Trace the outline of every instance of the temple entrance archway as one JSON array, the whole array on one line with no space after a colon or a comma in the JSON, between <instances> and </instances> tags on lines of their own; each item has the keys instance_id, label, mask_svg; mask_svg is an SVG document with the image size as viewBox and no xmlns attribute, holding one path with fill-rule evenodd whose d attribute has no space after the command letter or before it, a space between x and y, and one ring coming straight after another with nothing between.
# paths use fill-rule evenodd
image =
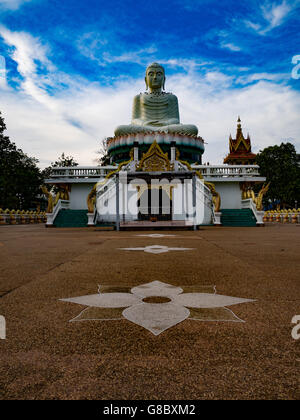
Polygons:
<instances>
[{"instance_id":1,"label":"temple entrance archway","mask_svg":"<svg viewBox=\"0 0 300 420\"><path fill-rule=\"evenodd\" d=\"M138 202L138 220L145 221L172 221L172 200L171 191L170 187L166 188L163 186L152 186L149 185L140 192Z\"/></svg>"}]
</instances>

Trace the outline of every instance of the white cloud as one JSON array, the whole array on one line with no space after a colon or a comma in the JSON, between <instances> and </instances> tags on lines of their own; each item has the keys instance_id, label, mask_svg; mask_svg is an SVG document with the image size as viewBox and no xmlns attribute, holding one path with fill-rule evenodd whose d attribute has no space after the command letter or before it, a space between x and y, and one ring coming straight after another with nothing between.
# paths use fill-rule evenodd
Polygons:
<instances>
[{"instance_id":1,"label":"white cloud","mask_svg":"<svg viewBox=\"0 0 300 420\"><path fill-rule=\"evenodd\" d=\"M266 34L273 29L281 25L285 22L289 15L292 10L299 4L299 0L291 1L284 0L279 4L274 4L274 2L268 1L264 3L264 4L260 6L261 17L264 19L265 23L263 24L255 23L248 20L245 20L246 25L261 35L265 35Z\"/></svg>"},{"instance_id":2,"label":"white cloud","mask_svg":"<svg viewBox=\"0 0 300 420\"><path fill-rule=\"evenodd\" d=\"M225 48L236 52L241 51L241 48L238 46L232 43L221 42L221 44L220 44L222 48Z\"/></svg>"},{"instance_id":3,"label":"white cloud","mask_svg":"<svg viewBox=\"0 0 300 420\"><path fill-rule=\"evenodd\" d=\"M160 60L159 61L160 64L167 66L171 68L180 68L187 72L188 73L192 73L196 70L207 65L213 64L211 63L213 62L205 61L198 59L192 58L188 59L184 58L174 58L165 60L164 59Z\"/></svg>"},{"instance_id":4,"label":"white cloud","mask_svg":"<svg viewBox=\"0 0 300 420\"><path fill-rule=\"evenodd\" d=\"M99 58L97 55L97 51L107 44L108 42L103 35L98 33L99 32L86 32L78 38L76 42L76 46L80 53L84 56L92 60L93 60L97 61L100 65L104 65L104 63Z\"/></svg>"},{"instance_id":5,"label":"white cloud","mask_svg":"<svg viewBox=\"0 0 300 420\"><path fill-rule=\"evenodd\" d=\"M12 56L23 79L17 91L11 88L1 89L0 108L5 118L11 140L27 153L40 159L41 166L46 166L63 152L73 156L83 165L92 165L101 139L113 135L114 128L118 125L130 123L133 96L144 90L144 79L124 79L124 75L117 83L110 87L105 87L76 76L71 77L54 68L47 55L47 49L40 41L25 34L5 32L2 27L1 32L6 42L12 47ZM167 76L166 88L178 96L182 123L195 123L199 128L199 133L207 143L203 160L221 164L228 151L228 138L230 130L234 136L237 116L241 115L245 134L249 131L252 139L254 151L280 142L285 138L292 138L299 144L300 123L299 118L300 94L289 87L278 83L270 75L263 73L246 76L249 82L252 76L253 85L238 89L233 89L234 78L219 71L207 71L201 76L195 71ZM59 88L55 94L50 95L47 91L47 84ZM46 71L39 76L38 68L42 65ZM67 86L64 90L60 89L61 80L65 82Z\"/></svg>"},{"instance_id":6,"label":"white cloud","mask_svg":"<svg viewBox=\"0 0 300 420\"><path fill-rule=\"evenodd\" d=\"M31 76L32 74L36 72L37 62L39 62L48 67L51 68L51 64L47 58L47 52L46 47L42 45L40 41L29 34L25 32L13 32L9 30L3 26L0 26L0 34L7 45L14 48L12 55L13 60L18 64L18 70L21 75L25 77Z\"/></svg>"},{"instance_id":7,"label":"white cloud","mask_svg":"<svg viewBox=\"0 0 300 420\"><path fill-rule=\"evenodd\" d=\"M243 21L245 22L246 26L247 26L255 31L259 32L261 28L261 25L259 24L254 23L248 20Z\"/></svg>"},{"instance_id":8,"label":"white cloud","mask_svg":"<svg viewBox=\"0 0 300 420\"><path fill-rule=\"evenodd\" d=\"M50 108L53 108L54 104L49 95L45 94L45 87L52 84L51 76L55 77L54 73L56 69L47 57L48 49L39 40L24 32L12 32L0 24L0 35L8 46L12 48L11 57L17 64L17 69L23 80L21 84L22 89L37 100ZM47 74L47 76L43 76L43 74Z\"/></svg>"},{"instance_id":9,"label":"white cloud","mask_svg":"<svg viewBox=\"0 0 300 420\"><path fill-rule=\"evenodd\" d=\"M205 80L212 86L214 90L218 90L223 89L232 85L233 77L225 74L219 71L208 71L205 75Z\"/></svg>"},{"instance_id":10,"label":"white cloud","mask_svg":"<svg viewBox=\"0 0 300 420\"><path fill-rule=\"evenodd\" d=\"M112 63L122 63L120 62L133 63L143 65L148 65L150 62L155 60L155 53L157 53L157 47L153 45L134 51L127 51L120 55L114 55L102 50L107 47L108 42L104 35L93 32L88 32L84 34L77 40L76 45L81 54L89 59L97 61L98 64L102 66L106 66ZM194 58L187 59L179 58L172 58L165 60L159 60L162 65L167 65L173 68L181 68L186 71L193 71L197 68L199 68L212 63Z\"/></svg>"},{"instance_id":11,"label":"white cloud","mask_svg":"<svg viewBox=\"0 0 300 420\"><path fill-rule=\"evenodd\" d=\"M221 30L217 32L218 33L212 32L210 33L209 37L217 35L217 36L219 39L219 43L220 47L224 49L228 49L231 51L237 52L242 50L242 48L237 45L233 42L231 40L232 36L232 32L224 30Z\"/></svg>"},{"instance_id":12,"label":"white cloud","mask_svg":"<svg viewBox=\"0 0 300 420\"><path fill-rule=\"evenodd\" d=\"M153 54L158 50L154 47L148 47L150 48L141 49L137 51L127 52L119 56L114 56L106 52L103 53L103 58L106 63L124 62L142 64L147 63L149 59L149 55Z\"/></svg>"},{"instance_id":13,"label":"white cloud","mask_svg":"<svg viewBox=\"0 0 300 420\"><path fill-rule=\"evenodd\" d=\"M135 63L140 64L144 64L148 61L150 56L156 52L157 50L155 46L151 46L134 51L128 51L120 55L114 55L107 52L104 49L108 43L107 39L105 37L105 32L103 35L98 33L92 32L86 32L77 40L76 45L81 54L89 59L97 61L98 65L105 66L108 64L122 62Z\"/></svg>"},{"instance_id":14,"label":"white cloud","mask_svg":"<svg viewBox=\"0 0 300 420\"><path fill-rule=\"evenodd\" d=\"M32 1L33 0L0 0L0 8L2 8L10 10L16 10L25 3Z\"/></svg>"},{"instance_id":15,"label":"white cloud","mask_svg":"<svg viewBox=\"0 0 300 420\"><path fill-rule=\"evenodd\" d=\"M259 81L265 80L277 82L287 80L290 76L290 74L282 73L274 73L276 74L262 72L264 73L255 73L247 75L237 77L235 81L237 83L245 85L248 84Z\"/></svg>"},{"instance_id":16,"label":"white cloud","mask_svg":"<svg viewBox=\"0 0 300 420\"><path fill-rule=\"evenodd\" d=\"M2 88L2 89L6 87L6 62L5 57L1 56L0 57L0 88Z\"/></svg>"},{"instance_id":17,"label":"white cloud","mask_svg":"<svg viewBox=\"0 0 300 420\"><path fill-rule=\"evenodd\" d=\"M271 81L262 81L241 89L233 89L229 87L217 90L219 83L217 79L215 85L207 84L206 79L177 77L173 76L169 82L168 87L175 86L172 90L179 97L181 120L185 123L193 123L198 126L200 134L207 143L205 152L202 161L221 164L228 151L228 140L230 132L235 136L237 115L241 115L244 134L250 133L253 149L257 151L273 144L280 144L282 139L293 138L295 145L300 139L300 122L298 117L300 106L300 93L286 86L277 84Z\"/></svg>"},{"instance_id":18,"label":"white cloud","mask_svg":"<svg viewBox=\"0 0 300 420\"><path fill-rule=\"evenodd\" d=\"M280 4L276 5L272 3L265 3L267 4L261 6L262 13L264 18L269 24L269 26L270 30L282 24L289 13L292 9L292 5L290 4L285 0Z\"/></svg>"}]
</instances>

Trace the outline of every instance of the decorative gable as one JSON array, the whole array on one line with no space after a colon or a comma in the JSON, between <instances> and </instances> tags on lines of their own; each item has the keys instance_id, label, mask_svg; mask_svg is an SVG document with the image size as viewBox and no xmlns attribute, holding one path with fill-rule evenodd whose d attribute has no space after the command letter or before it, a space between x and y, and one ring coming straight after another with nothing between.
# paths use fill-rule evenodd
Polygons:
<instances>
[{"instance_id":1,"label":"decorative gable","mask_svg":"<svg viewBox=\"0 0 300 420\"><path fill-rule=\"evenodd\" d=\"M238 118L237 131L236 135L236 139L232 139L232 137L230 134L229 141L229 148L230 152L224 160L224 164L225 163L232 165L236 165L240 164L242 165L253 164L255 163L256 155L251 152L251 141L249 135L245 139L241 127L241 121L239 116Z\"/></svg>"},{"instance_id":2,"label":"decorative gable","mask_svg":"<svg viewBox=\"0 0 300 420\"><path fill-rule=\"evenodd\" d=\"M162 150L155 140L152 144L147 152L143 154L136 171L155 172L168 171L172 170L172 166L169 161L168 154L163 152Z\"/></svg>"}]
</instances>

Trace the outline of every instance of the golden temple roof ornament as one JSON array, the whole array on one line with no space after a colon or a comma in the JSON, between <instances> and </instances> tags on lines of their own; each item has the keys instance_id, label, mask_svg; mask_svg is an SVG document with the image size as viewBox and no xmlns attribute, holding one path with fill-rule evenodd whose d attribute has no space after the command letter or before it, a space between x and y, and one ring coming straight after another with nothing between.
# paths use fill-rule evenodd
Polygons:
<instances>
[{"instance_id":1,"label":"golden temple roof ornament","mask_svg":"<svg viewBox=\"0 0 300 420\"><path fill-rule=\"evenodd\" d=\"M246 165L255 163L256 155L251 152L251 142L249 134L248 134L247 138L245 138L242 131L241 122L240 116L238 116L237 125L236 139L232 139L231 133L229 139L229 146L230 152L224 160L224 164L225 163L232 165Z\"/></svg>"},{"instance_id":2,"label":"golden temple roof ornament","mask_svg":"<svg viewBox=\"0 0 300 420\"><path fill-rule=\"evenodd\" d=\"M162 171L171 171L173 166L170 163L167 153L164 153L156 141L155 139L154 141L146 153L144 153L141 159L137 168L137 171L153 172Z\"/></svg>"}]
</instances>

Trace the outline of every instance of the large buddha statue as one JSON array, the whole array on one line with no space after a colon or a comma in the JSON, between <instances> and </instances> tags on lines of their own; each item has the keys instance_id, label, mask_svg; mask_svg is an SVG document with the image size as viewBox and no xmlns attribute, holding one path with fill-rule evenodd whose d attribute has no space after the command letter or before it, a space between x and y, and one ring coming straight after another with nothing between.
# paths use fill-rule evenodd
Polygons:
<instances>
[{"instance_id":1,"label":"large buddha statue","mask_svg":"<svg viewBox=\"0 0 300 420\"><path fill-rule=\"evenodd\" d=\"M115 136L127 135L136 133L155 132L160 131L170 133L181 133L187 135L197 135L199 129L194 125L190 125L180 124L178 104L178 100L176 96L171 93L164 92L165 80L165 72L163 67L157 63L152 63L147 67L145 79L147 92L136 95L133 102L132 117L131 125L122 125L117 127L115 131Z\"/></svg>"}]
</instances>

